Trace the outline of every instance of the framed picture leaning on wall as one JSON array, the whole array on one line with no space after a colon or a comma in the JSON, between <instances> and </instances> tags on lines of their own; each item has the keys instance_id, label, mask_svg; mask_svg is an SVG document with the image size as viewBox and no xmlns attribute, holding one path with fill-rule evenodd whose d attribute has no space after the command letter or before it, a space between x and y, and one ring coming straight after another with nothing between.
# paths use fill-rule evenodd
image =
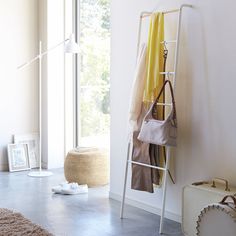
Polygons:
<instances>
[{"instance_id":1,"label":"framed picture leaning on wall","mask_svg":"<svg viewBox=\"0 0 236 236\"><path fill-rule=\"evenodd\" d=\"M8 155L9 171L12 172L16 171L29 170L30 168L29 155L28 144L8 144Z\"/></svg>"},{"instance_id":2,"label":"framed picture leaning on wall","mask_svg":"<svg viewBox=\"0 0 236 236\"><path fill-rule=\"evenodd\" d=\"M28 144L29 154L30 167L33 168L38 168L39 166L39 134L37 133L30 133L32 134L14 135L14 143L17 144L24 144L22 143Z\"/></svg>"}]
</instances>

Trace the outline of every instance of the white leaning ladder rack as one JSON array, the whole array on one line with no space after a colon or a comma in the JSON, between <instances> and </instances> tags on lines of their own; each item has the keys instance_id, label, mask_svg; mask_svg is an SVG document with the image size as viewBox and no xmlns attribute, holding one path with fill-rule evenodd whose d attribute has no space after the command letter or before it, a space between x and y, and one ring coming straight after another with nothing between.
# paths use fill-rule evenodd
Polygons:
<instances>
[{"instance_id":1,"label":"white leaning ladder rack","mask_svg":"<svg viewBox=\"0 0 236 236\"><path fill-rule=\"evenodd\" d=\"M125 200L126 194L126 190L128 171L128 165L130 164L134 164L146 167L148 167L164 171L163 180L163 188L162 205L159 232L161 235L163 232L163 224L165 209L166 198L167 180L167 174L169 169L170 159L170 147L166 147L166 163L164 168L162 167L150 165L138 162L132 161L131 158L132 149L131 146L131 142L128 143L127 154L127 158L126 163L124 180L123 193L121 206L120 213L120 218L123 219L124 209ZM171 43L175 43L176 47L175 51L174 66L174 71L172 72L160 72L160 74L174 75L173 76L173 87L175 92L175 85L179 55L179 43L181 26L182 12L183 8L187 7L190 8L193 6L188 4L184 4L179 7L181 8L165 11L164 10L163 14L175 13L178 12L177 31L176 40L169 40L161 42L162 43L167 44ZM137 55L138 55L140 43L141 35L142 19L151 15L153 13L151 12L142 12L140 16L139 27L138 39L137 48ZM173 104L163 103L158 104L160 105L164 105L165 106L171 105Z\"/></svg>"}]
</instances>

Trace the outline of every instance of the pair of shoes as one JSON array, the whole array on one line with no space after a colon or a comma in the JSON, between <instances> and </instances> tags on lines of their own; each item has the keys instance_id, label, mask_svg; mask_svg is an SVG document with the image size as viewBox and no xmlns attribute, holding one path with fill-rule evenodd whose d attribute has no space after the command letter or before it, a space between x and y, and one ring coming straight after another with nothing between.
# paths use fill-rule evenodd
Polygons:
<instances>
[{"instance_id":1,"label":"pair of shoes","mask_svg":"<svg viewBox=\"0 0 236 236\"><path fill-rule=\"evenodd\" d=\"M52 187L52 192L59 194L61 194L62 189L65 188L66 188L66 186L70 183L66 182L62 182L64 183L61 183L57 186Z\"/></svg>"},{"instance_id":2,"label":"pair of shoes","mask_svg":"<svg viewBox=\"0 0 236 236\"><path fill-rule=\"evenodd\" d=\"M76 183L72 183L64 182L66 183L62 183L57 186L56 186L52 188L52 192L56 193L57 194L71 195L78 194L88 193L88 186L86 185L79 185Z\"/></svg>"},{"instance_id":3,"label":"pair of shoes","mask_svg":"<svg viewBox=\"0 0 236 236\"><path fill-rule=\"evenodd\" d=\"M88 186L86 185L79 185L76 183L71 183L69 184L68 184L62 188L61 193L62 194L70 195L77 194L81 194L88 193Z\"/></svg>"}]
</instances>

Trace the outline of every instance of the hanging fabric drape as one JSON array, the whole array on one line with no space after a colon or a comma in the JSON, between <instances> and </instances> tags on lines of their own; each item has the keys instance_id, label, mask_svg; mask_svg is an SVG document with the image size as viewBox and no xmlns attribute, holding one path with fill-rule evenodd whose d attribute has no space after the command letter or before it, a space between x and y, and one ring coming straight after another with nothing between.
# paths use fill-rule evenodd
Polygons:
<instances>
[{"instance_id":1,"label":"hanging fabric drape","mask_svg":"<svg viewBox=\"0 0 236 236\"><path fill-rule=\"evenodd\" d=\"M168 50L166 51L163 43L164 39L164 13L153 13L151 16L149 29L148 42L147 46L142 45L138 58L134 82L133 85L129 119L131 124L133 135L133 146L132 161L141 162L145 164L163 167L165 166L166 154L164 146L159 146L147 143L140 142L137 138L139 134L143 118L154 100L155 100L165 81L165 76L159 73L165 71ZM162 181L163 172L159 170L144 167L133 164L132 167L132 189L144 191L153 192L153 185L161 185ZM155 114L155 118L159 120L164 120L165 111L164 106L161 106ZM165 93L162 93L159 101L163 103L165 100ZM172 182L174 182L170 172L168 171L170 175Z\"/></svg>"},{"instance_id":2,"label":"hanging fabric drape","mask_svg":"<svg viewBox=\"0 0 236 236\"><path fill-rule=\"evenodd\" d=\"M144 81L141 84L141 88L143 92L143 95L140 112L136 121L135 120L136 127L133 131L133 147L132 160L137 162L141 162L149 165L164 166L165 161L164 158L164 147L153 145L146 143L140 142L137 138L141 127L142 121L152 102L156 97L164 83L162 75L160 75L160 72L163 71L164 63L164 45L160 43L164 40L164 15L161 13L153 13L150 20L149 34L148 38L147 51L145 57L146 58L145 67L139 67L144 65L139 63L138 62L136 71L146 71L146 76L141 78L136 77L136 81ZM132 167L132 189L140 190L142 191L153 192L153 184L160 185L162 178L162 173L155 169L140 166L133 164ZM156 118L160 119L164 119L164 111L162 106L156 115ZM139 62L142 57L143 48L137 61ZM161 95L160 101L163 102L165 96ZM131 105L133 104L131 100Z\"/></svg>"},{"instance_id":3,"label":"hanging fabric drape","mask_svg":"<svg viewBox=\"0 0 236 236\"><path fill-rule=\"evenodd\" d=\"M129 116L129 122L131 127L131 131L137 131L138 129L137 121L141 113L142 107L143 98L143 94L146 78L146 63L147 47L146 43L141 46L141 49L137 59L137 63L132 88L132 94L130 103Z\"/></svg>"}]
</instances>

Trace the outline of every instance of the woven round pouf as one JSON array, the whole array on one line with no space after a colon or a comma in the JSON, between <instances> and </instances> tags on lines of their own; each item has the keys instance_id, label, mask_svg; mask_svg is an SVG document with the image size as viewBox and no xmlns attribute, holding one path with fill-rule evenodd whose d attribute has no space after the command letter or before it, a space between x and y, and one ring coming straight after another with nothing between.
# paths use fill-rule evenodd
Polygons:
<instances>
[{"instance_id":1,"label":"woven round pouf","mask_svg":"<svg viewBox=\"0 0 236 236\"><path fill-rule=\"evenodd\" d=\"M108 152L104 151L97 148L80 148L70 151L67 155L64 165L64 171L65 177L68 182L75 182L79 184L86 184L90 187L93 187L105 185L109 183L109 167Z\"/></svg>"}]
</instances>

